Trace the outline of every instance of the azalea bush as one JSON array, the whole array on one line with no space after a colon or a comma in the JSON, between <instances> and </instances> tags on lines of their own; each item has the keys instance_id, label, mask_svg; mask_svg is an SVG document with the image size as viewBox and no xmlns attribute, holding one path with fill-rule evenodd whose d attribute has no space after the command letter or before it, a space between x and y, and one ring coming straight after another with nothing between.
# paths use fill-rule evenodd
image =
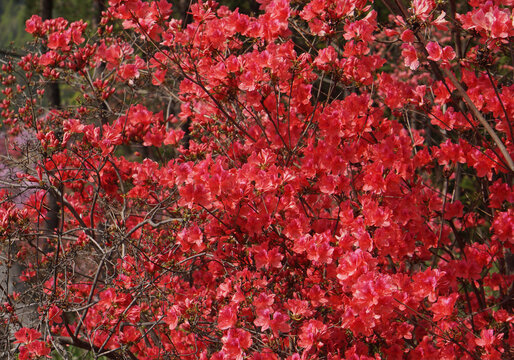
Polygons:
<instances>
[{"instance_id":1,"label":"azalea bush","mask_svg":"<svg viewBox=\"0 0 514 360\"><path fill-rule=\"evenodd\" d=\"M112 359L511 359L514 341L513 312L514 188L513 100L514 28L511 0L392 1L260 0L260 13L250 16L211 1L192 3L186 15L175 14L167 1L111 0L95 33L82 21L71 23L61 18L43 21L37 15L26 21L26 31L35 38L29 54L2 64L2 117L6 136L2 166L0 218L1 260L9 275L2 277L0 316L5 337L3 354L17 354L19 359L37 359L59 354L65 358L69 346ZM45 101L45 84L56 82L71 95L64 105L54 109ZM18 277L10 275L15 265L22 269ZM22 133L28 141L14 141Z\"/></svg>"}]
</instances>

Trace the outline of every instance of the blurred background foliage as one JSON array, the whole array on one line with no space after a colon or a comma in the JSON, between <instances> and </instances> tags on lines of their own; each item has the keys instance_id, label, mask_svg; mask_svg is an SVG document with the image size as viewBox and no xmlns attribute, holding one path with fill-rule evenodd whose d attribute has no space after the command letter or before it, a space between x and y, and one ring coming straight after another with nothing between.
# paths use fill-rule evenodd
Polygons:
<instances>
[{"instance_id":1,"label":"blurred background foliage","mask_svg":"<svg viewBox=\"0 0 514 360\"><path fill-rule=\"evenodd\" d=\"M93 0L53 0L53 17L62 17L70 21L75 21L82 19L89 21L93 15L93 8L92 6ZM41 0L25 0L23 1L26 5L24 8L24 18L26 19L30 18L34 14L41 14ZM107 3L107 0L104 2Z\"/></svg>"},{"instance_id":2,"label":"blurred background foliage","mask_svg":"<svg viewBox=\"0 0 514 360\"><path fill-rule=\"evenodd\" d=\"M30 35L25 32L24 27L26 6L25 1L19 0L0 0L0 48L5 50L9 49L18 48L24 45L31 38Z\"/></svg>"}]
</instances>

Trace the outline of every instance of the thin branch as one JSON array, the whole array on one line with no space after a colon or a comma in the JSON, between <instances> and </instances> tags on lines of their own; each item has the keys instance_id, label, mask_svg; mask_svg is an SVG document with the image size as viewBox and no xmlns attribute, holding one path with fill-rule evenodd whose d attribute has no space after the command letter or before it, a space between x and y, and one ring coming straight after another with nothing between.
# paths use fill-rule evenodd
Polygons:
<instances>
[{"instance_id":1,"label":"thin branch","mask_svg":"<svg viewBox=\"0 0 514 360\"><path fill-rule=\"evenodd\" d=\"M506 161L509 167L510 171L514 172L514 163L504 144L492 128L487 121L482 115L468 95L460 83L455 77L452 72L447 69L443 69L444 74L449 78L452 83L456 88L459 94L473 113L477 119L482 125L486 130L500 150Z\"/></svg>"}]
</instances>

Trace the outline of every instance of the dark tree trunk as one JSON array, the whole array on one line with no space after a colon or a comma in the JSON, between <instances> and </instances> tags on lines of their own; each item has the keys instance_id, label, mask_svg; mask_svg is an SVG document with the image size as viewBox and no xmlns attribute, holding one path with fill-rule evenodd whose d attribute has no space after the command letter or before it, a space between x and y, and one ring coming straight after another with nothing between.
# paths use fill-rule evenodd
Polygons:
<instances>
[{"instance_id":1,"label":"dark tree trunk","mask_svg":"<svg viewBox=\"0 0 514 360\"><path fill-rule=\"evenodd\" d=\"M47 222L47 228L50 232L57 231L59 224L59 214L60 208L56 198L52 193L49 193L49 208ZM48 103L50 108L61 108L61 97L59 85L57 82L49 82L46 86L45 92L47 97ZM53 0L40 0L40 11L43 22L44 21L52 18L53 9L54 5Z\"/></svg>"},{"instance_id":2,"label":"dark tree trunk","mask_svg":"<svg viewBox=\"0 0 514 360\"><path fill-rule=\"evenodd\" d=\"M52 18L53 6L53 0L40 0L40 9L42 20L47 20Z\"/></svg>"},{"instance_id":3,"label":"dark tree trunk","mask_svg":"<svg viewBox=\"0 0 514 360\"><path fill-rule=\"evenodd\" d=\"M97 29L100 23L102 15L102 12L106 10L106 7L105 0L93 0L93 10L92 25L93 29Z\"/></svg>"}]
</instances>

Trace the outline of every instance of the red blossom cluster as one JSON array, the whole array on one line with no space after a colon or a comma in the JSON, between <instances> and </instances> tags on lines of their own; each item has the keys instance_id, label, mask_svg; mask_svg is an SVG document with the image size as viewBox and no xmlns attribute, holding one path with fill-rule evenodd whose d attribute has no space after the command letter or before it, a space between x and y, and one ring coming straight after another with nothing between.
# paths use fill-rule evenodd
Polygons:
<instances>
[{"instance_id":1,"label":"red blossom cluster","mask_svg":"<svg viewBox=\"0 0 514 360\"><path fill-rule=\"evenodd\" d=\"M192 3L186 16L179 20L168 1L111 0L97 32L88 36L85 23L32 17L25 26L43 48L2 66L2 117L11 137L28 128L36 134L35 145L11 149L3 161L19 168L17 178L1 180L0 236L6 261L25 267L21 277L26 286L21 294L3 287L2 324L13 330L16 341L5 351L17 351L20 359L35 359L72 345L112 359L302 359L509 359L514 345L514 207L514 173L512 51L514 36L512 1L451 1L415 0L408 6L402 1L260 0L260 13L251 16L210 1ZM46 110L44 83L58 81L76 92L72 105ZM16 309L36 304L37 317L28 322ZM58 227L48 228L50 217L58 216ZM15 202L26 191L31 195Z\"/></svg>"}]
</instances>

